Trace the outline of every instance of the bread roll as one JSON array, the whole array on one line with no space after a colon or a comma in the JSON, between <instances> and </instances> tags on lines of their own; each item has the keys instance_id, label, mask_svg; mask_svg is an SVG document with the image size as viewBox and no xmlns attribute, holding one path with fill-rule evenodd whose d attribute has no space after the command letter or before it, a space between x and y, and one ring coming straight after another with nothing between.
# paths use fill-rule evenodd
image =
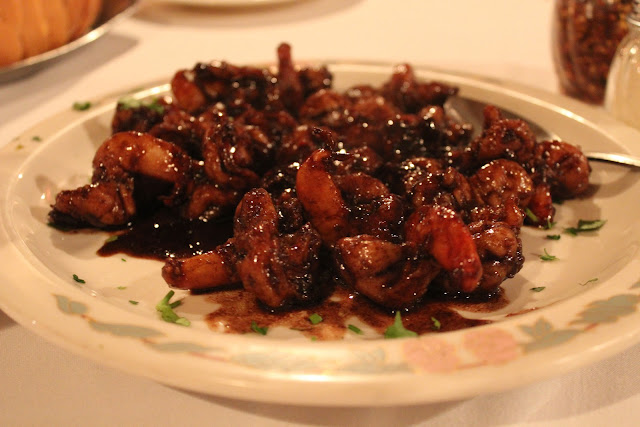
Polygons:
<instances>
[{"instance_id":1,"label":"bread roll","mask_svg":"<svg viewBox=\"0 0 640 427\"><path fill-rule=\"evenodd\" d=\"M69 11L75 24L70 36L71 40L78 38L87 32L92 26L99 14L102 8L102 0L65 0Z\"/></svg>"},{"instance_id":2,"label":"bread roll","mask_svg":"<svg viewBox=\"0 0 640 427\"><path fill-rule=\"evenodd\" d=\"M49 24L49 49L54 49L67 43L70 39L71 29L70 27L69 14L63 0L39 0L43 3L43 7L45 18Z\"/></svg>"},{"instance_id":3,"label":"bread roll","mask_svg":"<svg viewBox=\"0 0 640 427\"><path fill-rule=\"evenodd\" d=\"M21 28L23 24L23 8L21 7L20 0L2 0L0 3L0 38L3 42L0 45L0 66L4 66L22 59L24 56L24 49L21 37Z\"/></svg>"},{"instance_id":4,"label":"bread roll","mask_svg":"<svg viewBox=\"0 0 640 427\"><path fill-rule=\"evenodd\" d=\"M0 67L5 66L22 59L24 55L23 45L21 40L19 39L18 34L15 30L15 27L4 22L0 22L0 40L2 40L2 46L0 46Z\"/></svg>"},{"instance_id":5,"label":"bread roll","mask_svg":"<svg viewBox=\"0 0 640 427\"><path fill-rule=\"evenodd\" d=\"M91 29L102 10L103 0L0 0L0 66L4 66L61 46L83 35Z\"/></svg>"}]
</instances>

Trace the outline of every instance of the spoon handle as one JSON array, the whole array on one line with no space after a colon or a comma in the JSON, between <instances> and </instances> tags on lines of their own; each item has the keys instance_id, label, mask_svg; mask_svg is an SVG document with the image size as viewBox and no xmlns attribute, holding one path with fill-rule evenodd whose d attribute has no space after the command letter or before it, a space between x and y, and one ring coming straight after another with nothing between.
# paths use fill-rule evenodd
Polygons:
<instances>
[{"instance_id":1,"label":"spoon handle","mask_svg":"<svg viewBox=\"0 0 640 427\"><path fill-rule=\"evenodd\" d=\"M618 164L622 164L635 167L636 168L640 168L640 158L628 155L618 154L613 153L595 152L586 152L584 153L589 160L596 161L608 162Z\"/></svg>"}]
</instances>

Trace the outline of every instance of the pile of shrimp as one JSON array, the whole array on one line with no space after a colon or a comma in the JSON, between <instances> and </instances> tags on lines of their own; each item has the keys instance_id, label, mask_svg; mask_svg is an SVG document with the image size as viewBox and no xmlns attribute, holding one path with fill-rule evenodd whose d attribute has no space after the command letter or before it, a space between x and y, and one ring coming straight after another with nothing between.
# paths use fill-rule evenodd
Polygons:
<instances>
[{"instance_id":1,"label":"pile of shrimp","mask_svg":"<svg viewBox=\"0 0 640 427\"><path fill-rule=\"evenodd\" d=\"M590 167L581 150L563 141L538 141L525 121L505 118L497 107L486 107L482 134L472 139L470 126L448 117L443 106L448 97L455 96L458 89L443 83L418 81L410 65L397 66L389 80L378 88L363 84L340 93L332 88L332 75L326 67L295 67L288 44L277 48L278 69L235 66L225 62L199 63L193 69L177 71L171 82L172 96L158 100L154 105L118 106L112 123L113 133L95 153L91 185L59 193L49 215L54 224L111 229L125 224L159 206L175 209L192 221L211 221L233 215L233 237L214 250L187 258L167 258L161 274L170 287L202 291L239 283L269 309L293 309L325 299L335 286L344 286L389 309L411 308L427 297L427 291L469 295L494 292L503 281L514 276L524 263L520 233L523 223L543 227L554 220L553 200L574 198L587 190Z\"/></svg>"}]
</instances>

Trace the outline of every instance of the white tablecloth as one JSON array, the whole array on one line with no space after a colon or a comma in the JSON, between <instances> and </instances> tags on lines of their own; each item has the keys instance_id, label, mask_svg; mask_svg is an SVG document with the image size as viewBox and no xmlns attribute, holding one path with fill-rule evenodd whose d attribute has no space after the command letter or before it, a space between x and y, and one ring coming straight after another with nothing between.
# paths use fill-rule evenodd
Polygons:
<instances>
[{"instance_id":1,"label":"white tablecloth","mask_svg":"<svg viewBox=\"0 0 640 427\"><path fill-rule=\"evenodd\" d=\"M198 61L221 59L240 64L275 60L275 47L284 40L292 44L295 59L338 59L407 62L498 77L557 92L550 51L550 20L553 4L552 0L399 0L301 0L257 7L233 8L196 8L144 3L138 12L91 45L25 79L0 85L0 145L6 144L36 122L68 107L75 101L118 92L170 77L177 68L188 68ZM12 321L6 314L0 312L0 425L319 425L442 425L557 426L640 425L640 345L611 358L552 379L494 395L486 395L462 401L397 408L335 409L281 406L224 399L185 392L110 369L62 350Z\"/></svg>"}]
</instances>

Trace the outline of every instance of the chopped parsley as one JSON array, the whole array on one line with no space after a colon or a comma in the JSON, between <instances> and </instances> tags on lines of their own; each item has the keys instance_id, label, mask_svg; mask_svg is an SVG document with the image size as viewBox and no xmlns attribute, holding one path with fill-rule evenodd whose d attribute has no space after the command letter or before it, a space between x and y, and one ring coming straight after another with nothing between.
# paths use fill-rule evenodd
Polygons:
<instances>
[{"instance_id":1,"label":"chopped parsley","mask_svg":"<svg viewBox=\"0 0 640 427\"><path fill-rule=\"evenodd\" d=\"M434 317L431 317L432 325L432 329L436 330L440 330L441 328L441 324L439 320Z\"/></svg>"},{"instance_id":2,"label":"chopped parsley","mask_svg":"<svg viewBox=\"0 0 640 427\"><path fill-rule=\"evenodd\" d=\"M356 326L352 324L350 324L346 327L350 330L355 333L359 335L363 335L364 333L361 329Z\"/></svg>"},{"instance_id":3,"label":"chopped parsley","mask_svg":"<svg viewBox=\"0 0 640 427\"><path fill-rule=\"evenodd\" d=\"M384 333L384 337L388 339L397 338L412 337L416 337L418 334L415 332L405 329L402 322L400 311L396 311L394 322L391 326L388 327Z\"/></svg>"},{"instance_id":4,"label":"chopped parsley","mask_svg":"<svg viewBox=\"0 0 640 427\"><path fill-rule=\"evenodd\" d=\"M118 101L118 107L122 109L134 109L144 107L149 109L160 114L163 114L165 108L164 105L159 102L159 98L154 98L150 100L140 100L133 97L124 97Z\"/></svg>"},{"instance_id":5,"label":"chopped parsley","mask_svg":"<svg viewBox=\"0 0 640 427\"><path fill-rule=\"evenodd\" d=\"M314 325L315 325L322 322L323 320L323 318L317 313L315 313L309 316L309 321Z\"/></svg>"},{"instance_id":6,"label":"chopped parsley","mask_svg":"<svg viewBox=\"0 0 640 427\"><path fill-rule=\"evenodd\" d=\"M261 335L266 335L268 330L268 327L261 327L254 321L252 321L251 324L251 330Z\"/></svg>"},{"instance_id":7,"label":"chopped parsley","mask_svg":"<svg viewBox=\"0 0 640 427\"><path fill-rule=\"evenodd\" d=\"M526 209L525 207L525 213L526 215L532 222L537 223L540 221L537 215L527 207Z\"/></svg>"},{"instance_id":8,"label":"chopped parsley","mask_svg":"<svg viewBox=\"0 0 640 427\"><path fill-rule=\"evenodd\" d=\"M78 101L73 103L72 108L77 111L83 111L88 110L92 105L90 101L78 102Z\"/></svg>"},{"instance_id":9,"label":"chopped parsley","mask_svg":"<svg viewBox=\"0 0 640 427\"><path fill-rule=\"evenodd\" d=\"M74 281L78 283L84 284L87 282L79 277L77 274L73 274L72 276Z\"/></svg>"},{"instance_id":10,"label":"chopped parsley","mask_svg":"<svg viewBox=\"0 0 640 427\"><path fill-rule=\"evenodd\" d=\"M161 313L161 318L166 322L178 324L184 326L190 326L190 321L183 317L178 316L174 311L174 309L182 304L182 299L174 302L169 302L175 293L172 289L165 296L156 306L156 310Z\"/></svg>"},{"instance_id":11,"label":"chopped parsley","mask_svg":"<svg viewBox=\"0 0 640 427\"><path fill-rule=\"evenodd\" d=\"M565 232L571 235L576 236L578 233L598 230L603 227L607 220L586 220L580 219L576 227L565 228Z\"/></svg>"},{"instance_id":12,"label":"chopped parsley","mask_svg":"<svg viewBox=\"0 0 640 427\"><path fill-rule=\"evenodd\" d=\"M590 279L583 283L578 283L581 285L579 286L584 286L590 283L593 283L598 281L598 278L593 278L591 279Z\"/></svg>"},{"instance_id":13,"label":"chopped parsley","mask_svg":"<svg viewBox=\"0 0 640 427\"><path fill-rule=\"evenodd\" d=\"M540 292L547 288L545 286L541 286L539 287L534 287L529 289L534 292Z\"/></svg>"},{"instance_id":14,"label":"chopped parsley","mask_svg":"<svg viewBox=\"0 0 640 427\"><path fill-rule=\"evenodd\" d=\"M128 288L125 286L118 286L117 289L120 290L124 290Z\"/></svg>"},{"instance_id":15,"label":"chopped parsley","mask_svg":"<svg viewBox=\"0 0 640 427\"><path fill-rule=\"evenodd\" d=\"M139 304L139 302L134 300L129 300L129 303L133 305L135 305Z\"/></svg>"},{"instance_id":16,"label":"chopped parsley","mask_svg":"<svg viewBox=\"0 0 640 427\"><path fill-rule=\"evenodd\" d=\"M561 236L557 234L552 234L554 235L546 235L546 239L551 240L560 240Z\"/></svg>"},{"instance_id":17,"label":"chopped parsley","mask_svg":"<svg viewBox=\"0 0 640 427\"><path fill-rule=\"evenodd\" d=\"M552 261L557 260L557 257L548 253L546 249L544 249L544 254L539 256L542 261Z\"/></svg>"},{"instance_id":18,"label":"chopped parsley","mask_svg":"<svg viewBox=\"0 0 640 427\"><path fill-rule=\"evenodd\" d=\"M113 235L109 237L105 240L105 243L108 243L113 242L117 240L118 240L118 235Z\"/></svg>"},{"instance_id":19,"label":"chopped parsley","mask_svg":"<svg viewBox=\"0 0 640 427\"><path fill-rule=\"evenodd\" d=\"M39 142L43 141L42 140L42 138L40 136L36 135L32 137L32 141Z\"/></svg>"}]
</instances>

